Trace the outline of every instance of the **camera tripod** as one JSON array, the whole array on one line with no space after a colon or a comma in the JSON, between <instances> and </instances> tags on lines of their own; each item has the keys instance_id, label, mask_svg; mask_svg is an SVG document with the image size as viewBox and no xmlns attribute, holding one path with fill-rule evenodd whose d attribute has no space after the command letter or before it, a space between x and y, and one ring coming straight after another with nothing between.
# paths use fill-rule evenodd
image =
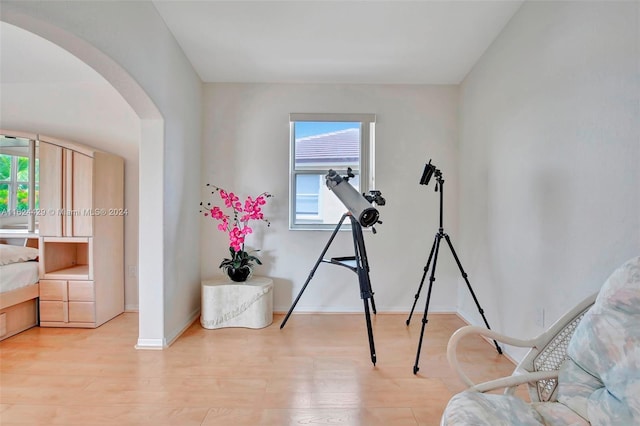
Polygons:
<instances>
[{"instance_id":1,"label":"camera tripod","mask_svg":"<svg viewBox=\"0 0 640 426\"><path fill-rule=\"evenodd\" d=\"M419 340L415 362L412 373L416 374L419 370L418 364L426 325L428 321L427 316L433 284L435 280L436 268L440 245L443 238L445 239L451 251L462 276L464 279L479 312L487 328L490 329L489 325L482 309L468 279L468 275L464 270L448 235L444 232L443 223L443 188L444 182L441 171L437 169L429 163L426 168L420 183L426 185L433 173L436 177L436 191L440 192L439 221L439 229L435 236L433 244L417 292L414 297L414 301L408 318L405 323L408 327L430 266L431 264L431 271L429 279L429 284ZM496 341L493 340L498 353L502 355L502 350Z\"/></svg>"},{"instance_id":2,"label":"camera tripod","mask_svg":"<svg viewBox=\"0 0 640 426\"><path fill-rule=\"evenodd\" d=\"M361 224L349 213L344 213L341 218L314 266L310 272L306 281L293 303L280 326L280 330L284 327L288 319L306 288L313 277L320 263L328 263L345 267L355 272L358 276L360 288L360 296L364 303L364 308L371 360L374 365L376 364L376 355L370 313L369 300L371 304L371 309L376 315L376 309L369 277L369 267L366 253ZM329 259L323 259L326 253L342 225L347 217L350 219L354 246L355 256L345 257L336 257Z\"/></svg>"}]
</instances>

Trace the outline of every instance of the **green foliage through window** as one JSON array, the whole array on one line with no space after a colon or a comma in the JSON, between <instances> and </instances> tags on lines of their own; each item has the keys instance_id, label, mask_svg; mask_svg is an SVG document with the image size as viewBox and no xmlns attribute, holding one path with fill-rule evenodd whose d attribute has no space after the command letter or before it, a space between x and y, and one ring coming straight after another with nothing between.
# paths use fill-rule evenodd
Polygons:
<instances>
[{"instance_id":1,"label":"green foliage through window","mask_svg":"<svg viewBox=\"0 0 640 426\"><path fill-rule=\"evenodd\" d=\"M29 158L25 157L5 154L0 154L0 213L11 211L25 211L29 210ZM36 184L35 197L35 207L38 208L38 187ZM39 169L39 161L36 159L36 182L38 181Z\"/></svg>"}]
</instances>

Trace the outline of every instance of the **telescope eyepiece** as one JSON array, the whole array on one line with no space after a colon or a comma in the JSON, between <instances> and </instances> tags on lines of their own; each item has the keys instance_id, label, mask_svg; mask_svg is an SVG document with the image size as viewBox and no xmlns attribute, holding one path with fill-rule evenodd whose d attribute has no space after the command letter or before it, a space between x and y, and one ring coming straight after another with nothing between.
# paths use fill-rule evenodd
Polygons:
<instances>
[{"instance_id":1,"label":"telescope eyepiece","mask_svg":"<svg viewBox=\"0 0 640 426\"><path fill-rule=\"evenodd\" d=\"M367 227L372 226L378 222L379 212L374 208L370 208L363 211L358 219L360 223L363 227Z\"/></svg>"}]
</instances>

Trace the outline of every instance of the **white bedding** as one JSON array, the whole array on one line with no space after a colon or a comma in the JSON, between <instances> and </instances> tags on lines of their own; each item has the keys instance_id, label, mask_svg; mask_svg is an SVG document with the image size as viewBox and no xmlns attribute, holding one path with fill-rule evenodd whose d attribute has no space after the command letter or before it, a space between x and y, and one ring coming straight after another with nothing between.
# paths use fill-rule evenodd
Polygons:
<instances>
[{"instance_id":1,"label":"white bedding","mask_svg":"<svg viewBox=\"0 0 640 426\"><path fill-rule=\"evenodd\" d=\"M38 262L34 261L15 263L0 266L0 293L3 293L33 284L39 281L38 274Z\"/></svg>"}]
</instances>

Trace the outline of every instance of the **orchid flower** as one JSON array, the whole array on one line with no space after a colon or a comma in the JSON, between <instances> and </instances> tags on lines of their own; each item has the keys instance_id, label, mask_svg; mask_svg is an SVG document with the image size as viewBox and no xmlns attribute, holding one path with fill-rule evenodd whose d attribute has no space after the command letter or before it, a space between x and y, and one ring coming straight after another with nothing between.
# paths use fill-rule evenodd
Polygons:
<instances>
[{"instance_id":1,"label":"orchid flower","mask_svg":"<svg viewBox=\"0 0 640 426\"><path fill-rule=\"evenodd\" d=\"M225 259L219 267L230 267L237 268L247 265L252 267L252 261L261 264L260 260L256 256L250 255L244 251L244 244L246 235L253 233L253 228L248 224L252 221L263 221L270 225L269 221L265 219L262 207L272 195L266 192L262 193L256 197L248 196L242 203L236 194L214 186L212 193L218 192L221 199L225 207L232 210L232 214L226 214L219 206L211 206L211 202L205 205L201 202L201 212L206 216L218 221L217 229L228 234L229 242L229 248L232 259Z\"/></svg>"}]
</instances>

